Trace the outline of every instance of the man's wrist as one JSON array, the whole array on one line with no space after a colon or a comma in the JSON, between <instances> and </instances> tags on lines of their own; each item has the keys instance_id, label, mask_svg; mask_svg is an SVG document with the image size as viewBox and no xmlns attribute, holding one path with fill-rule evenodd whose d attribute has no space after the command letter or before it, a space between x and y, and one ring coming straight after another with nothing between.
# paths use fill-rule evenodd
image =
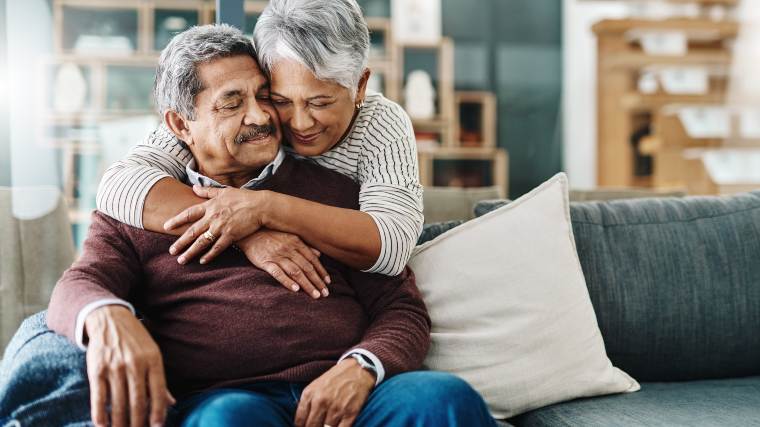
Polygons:
<instances>
[{"instance_id":1,"label":"man's wrist","mask_svg":"<svg viewBox=\"0 0 760 427\"><path fill-rule=\"evenodd\" d=\"M343 364L347 364L351 369L356 371L358 376L366 386L370 389L374 388L376 384L376 374L375 374L361 365L360 365L358 361L352 357L349 357L339 362Z\"/></svg>"},{"instance_id":2,"label":"man's wrist","mask_svg":"<svg viewBox=\"0 0 760 427\"><path fill-rule=\"evenodd\" d=\"M103 329L110 319L126 315L133 316L133 314L128 307L121 305L104 305L104 306L97 308L87 315L84 322L84 332L87 337L93 332Z\"/></svg>"}]
</instances>

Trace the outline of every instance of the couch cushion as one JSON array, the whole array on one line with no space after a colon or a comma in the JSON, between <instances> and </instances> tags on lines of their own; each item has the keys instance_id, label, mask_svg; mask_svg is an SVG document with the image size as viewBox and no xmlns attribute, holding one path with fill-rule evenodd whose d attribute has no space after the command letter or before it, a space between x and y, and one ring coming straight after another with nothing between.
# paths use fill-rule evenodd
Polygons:
<instances>
[{"instance_id":1,"label":"couch cushion","mask_svg":"<svg viewBox=\"0 0 760 427\"><path fill-rule=\"evenodd\" d=\"M613 363L639 380L648 381L670 381L740 377L760 374L760 272L760 192L724 197L699 197L628 200L611 202L571 203L571 214L578 253L609 357ZM476 212L481 214L504 203L480 203Z\"/></svg>"},{"instance_id":2,"label":"couch cushion","mask_svg":"<svg viewBox=\"0 0 760 427\"><path fill-rule=\"evenodd\" d=\"M426 367L458 374L481 393L496 417L507 417L553 403L579 397L638 390L638 384L624 373L613 367L606 355L575 249L569 217L565 174L559 174L538 188L502 209L462 225L417 248L409 264L414 271L432 321L431 346L425 361Z\"/></svg>"},{"instance_id":3,"label":"couch cushion","mask_svg":"<svg viewBox=\"0 0 760 427\"><path fill-rule=\"evenodd\" d=\"M562 426L646 426L650 427L667 426L731 426L756 425L760 406L760 376L740 379L709 380L679 383L641 383L641 390L636 393L584 399L553 405L527 413L509 421L518 426L528 426L532 427L547 426L557 427Z\"/></svg>"}]
</instances>

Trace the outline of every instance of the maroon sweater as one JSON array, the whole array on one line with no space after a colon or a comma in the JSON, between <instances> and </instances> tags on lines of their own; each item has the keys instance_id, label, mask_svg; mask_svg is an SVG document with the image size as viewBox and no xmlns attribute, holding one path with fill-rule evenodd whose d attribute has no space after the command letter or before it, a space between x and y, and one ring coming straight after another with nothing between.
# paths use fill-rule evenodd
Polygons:
<instances>
[{"instance_id":1,"label":"maroon sweater","mask_svg":"<svg viewBox=\"0 0 760 427\"><path fill-rule=\"evenodd\" d=\"M267 380L310 382L333 366L342 354L353 348L363 348L375 354L382 362L388 376L420 367L429 346L430 321L411 271L407 268L400 276L390 277L353 270L324 255L320 259L331 276L330 297L314 300L303 292L294 293L285 289L267 273L250 264L243 254L230 248L208 265L181 265L167 251L176 238L128 226L96 212L80 258L63 276L54 289L47 316L48 327L74 341L75 317L86 304L105 298L121 298L133 304L162 351L170 390L178 396L202 389ZM358 185L345 176L308 162L296 160L288 156L276 173L261 188L344 208L357 209Z\"/></svg>"}]
</instances>

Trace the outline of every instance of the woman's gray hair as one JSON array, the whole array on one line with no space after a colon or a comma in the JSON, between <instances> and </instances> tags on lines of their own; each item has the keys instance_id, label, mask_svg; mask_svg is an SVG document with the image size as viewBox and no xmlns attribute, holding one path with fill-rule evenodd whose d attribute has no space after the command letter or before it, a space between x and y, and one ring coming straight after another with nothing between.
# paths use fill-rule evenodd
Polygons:
<instances>
[{"instance_id":1,"label":"woman's gray hair","mask_svg":"<svg viewBox=\"0 0 760 427\"><path fill-rule=\"evenodd\" d=\"M153 92L157 109L162 116L167 110L173 110L189 120L195 120L195 96L203 90L203 83L198 76L197 67L200 63L212 61L219 58L240 55L249 55L256 61L255 50L251 41L238 29L226 24L195 26L173 37L166 48L162 51L156 73Z\"/></svg>"},{"instance_id":2,"label":"woman's gray hair","mask_svg":"<svg viewBox=\"0 0 760 427\"><path fill-rule=\"evenodd\" d=\"M265 73L270 76L272 68L279 59L290 59L299 62L312 72L320 80L333 81L348 89L354 98L362 74L368 62L370 40L367 25L360 8L355 0L271 0L257 21L254 32L254 40L260 64Z\"/></svg>"}]
</instances>

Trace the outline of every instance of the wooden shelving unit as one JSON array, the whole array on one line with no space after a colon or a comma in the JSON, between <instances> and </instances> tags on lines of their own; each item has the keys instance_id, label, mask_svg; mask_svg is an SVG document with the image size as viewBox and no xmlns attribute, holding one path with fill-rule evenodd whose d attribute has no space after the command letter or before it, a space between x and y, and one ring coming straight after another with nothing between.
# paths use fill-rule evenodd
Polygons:
<instances>
[{"instance_id":1,"label":"wooden shelving unit","mask_svg":"<svg viewBox=\"0 0 760 427\"><path fill-rule=\"evenodd\" d=\"M173 28L186 22L187 26L213 23L215 19L215 2L211 0L52 0L54 54L41 60L39 66L41 86L40 93L46 96L55 96L53 82L57 67L66 64L76 65L86 80L87 104L76 111L57 111L48 98L40 104L46 106L40 113L44 123L38 134L40 144L60 149L61 167L66 197L71 210L72 223L84 225L89 221L89 209L94 207L94 194L90 194L93 187L88 181L86 190L81 187L80 166L86 164L88 178L93 172L93 159L101 159L95 166L98 180L107 166L102 159L102 144L95 129L89 133L84 130L94 129L109 121L122 120L155 114L149 99L151 86L130 85L132 94L146 94L139 103L129 100L117 102L108 90L114 78L128 79L145 70L154 70L167 36L165 21L168 17L176 17ZM435 45L401 45L394 39L389 18L368 17L367 21L373 42L369 65L375 75L382 76L383 94L403 105L404 55L417 51L433 51L437 58L436 80L437 115L431 120L412 120L415 131L439 133L441 145L431 150L420 147L420 164L422 185L431 185L440 180L436 166L440 160L482 161L492 182L483 182L482 185L499 185L504 195L507 191L507 153L502 149L496 148L495 101L492 94L482 93L454 94L453 40L445 38ZM459 135L459 105L463 102L480 102L483 106L482 139L477 146L463 147ZM93 34L85 28L102 20L115 28L115 36L120 36L122 44L111 49L81 43L80 36ZM246 34L251 36L251 26L267 5L265 0L245 0ZM115 71L123 71L121 76L114 75ZM129 73L129 67L134 67L135 73Z\"/></svg>"},{"instance_id":2,"label":"wooden shelving unit","mask_svg":"<svg viewBox=\"0 0 760 427\"><path fill-rule=\"evenodd\" d=\"M653 68L675 66L679 67L690 66L726 69L732 62L731 41L738 37L739 23L728 21L714 21L706 18L692 19L679 18L653 21L638 19L604 20L594 25L592 29L597 37L597 127L597 157L598 185L605 187L625 187L646 184L656 185L659 181L650 177L636 175L634 163L637 155L630 139L636 130L647 124L652 124L654 118L661 109L673 103L686 104L720 103L725 100L725 77L711 78L709 93L698 95L669 94L661 90L651 94L638 93L637 82L641 74ZM667 56L645 52L639 39L642 34L673 31L685 34L688 41L687 52L682 55ZM736 2L729 0L704 0L700 2L705 7L712 5L735 6ZM658 167L656 158L652 166L656 172Z\"/></svg>"}]
</instances>

